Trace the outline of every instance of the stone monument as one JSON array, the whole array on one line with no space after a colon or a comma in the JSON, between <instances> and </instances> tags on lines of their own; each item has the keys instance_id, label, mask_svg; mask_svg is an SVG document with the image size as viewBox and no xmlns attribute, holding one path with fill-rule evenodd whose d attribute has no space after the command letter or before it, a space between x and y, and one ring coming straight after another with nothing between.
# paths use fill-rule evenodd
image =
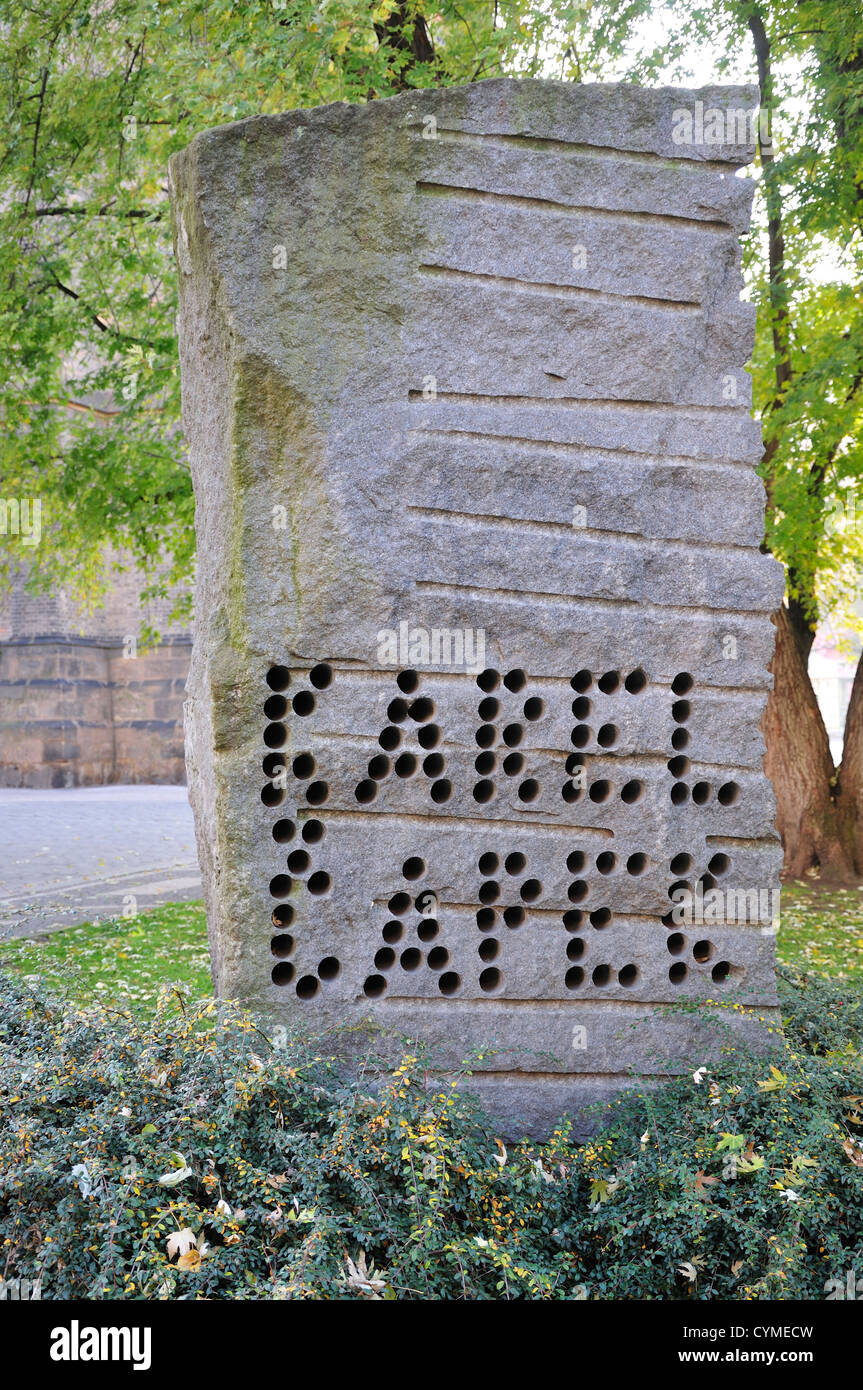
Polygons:
<instances>
[{"instance_id":1,"label":"stone monument","mask_svg":"<svg viewBox=\"0 0 863 1390\"><path fill-rule=\"evenodd\" d=\"M185 427L198 503L197 632L187 706L188 771L204 877L216 990L284 1022L319 1028L371 1018L397 1057L400 1034L425 1040L442 1071L484 1048L473 1083L503 1128L537 1131L642 1076L659 1077L708 1060L729 1029L747 1046L763 1046L776 1017L772 927L780 857L760 730L782 571L761 549L764 512L760 427L749 417L754 308L741 300L739 235L747 228L753 184L737 173L753 157L755 88L656 89L508 79L253 119L200 134L172 163ZM699 999L697 1013L666 1006Z\"/></svg>"}]
</instances>

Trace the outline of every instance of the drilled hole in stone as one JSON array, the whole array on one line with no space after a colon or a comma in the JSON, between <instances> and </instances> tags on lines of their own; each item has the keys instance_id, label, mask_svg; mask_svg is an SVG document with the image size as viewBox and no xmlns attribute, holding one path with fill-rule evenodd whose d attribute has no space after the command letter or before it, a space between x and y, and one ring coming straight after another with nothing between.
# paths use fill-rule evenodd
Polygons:
<instances>
[{"instance_id":1,"label":"drilled hole in stone","mask_svg":"<svg viewBox=\"0 0 863 1390\"><path fill-rule=\"evenodd\" d=\"M421 747L426 750L430 750L436 748L440 742L442 736L440 727L436 724L435 723L424 725L417 730L417 739Z\"/></svg>"},{"instance_id":2,"label":"drilled hole in stone","mask_svg":"<svg viewBox=\"0 0 863 1390\"><path fill-rule=\"evenodd\" d=\"M592 926L596 929L601 930L610 925L612 918L612 914L609 908L600 908L590 913L589 919Z\"/></svg>"},{"instance_id":3,"label":"drilled hole in stone","mask_svg":"<svg viewBox=\"0 0 863 1390\"><path fill-rule=\"evenodd\" d=\"M524 734L523 726L517 723L506 725L503 731L503 742L510 748L518 746L522 741Z\"/></svg>"},{"instance_id":4,"label":"drilled hole in stone","mask_svg":"<svg viewBox=\"0 0 863 1390\"><path fill-rule=\"evenodd\" d=\"M561 792L563 800L568 803L572 803L580 799L583 793L583 789L571 781L564 783Z\"/></svg>"},{"instance_id":5,"label":"drilled hole in stone","mask_svg":"<svg viewBox=\"0 0 863 1390\"><path fill-rule=\"evenodd\" d=\"M496 765L496 756L493 751L488 750L478 755L474 762L475 770L482 776L486 776L493 771Z\"/></svg>"},{"instance_id":6,"label":"drilled hole in stone","mask_svg":"<svg viewBox=\"0 0 863 1390\"><path fill-rule=\"evenodd\" d=\"M716 881L710 873L706 873L698 879L696 887L700 884L702 893L704 893L715 888L716 886Z\"/></svg>"},{"instance_id":7,"label":"drilled hole in stone","mask_svg":"<svg viewBox=\"0 0 863 1390\"><path fill-rule=\"evenodd\" d=\"M701 963L706 963L710 958L713 952L713 944L707 939L696 942L693 948L693 956L696 962Z\"/></svg>"},{"instance_id":8,"label":"drilled hole in stone","mask_svg":"<svg viewBox=\"0 0 863 1390\"><path fill-rule=\"evenodd\" d=\"M424 723L431 719L435 712L435 708L434 701L429 697L423 696L414 700L409 707L408 713L411 719L418 723Z\"/></svg>"},{"instance_id":9,"label":"drilled hole in stone","mask_svg":"<svg viewBox=\"0 0 863 1390\"><path fill-rule=\"evenodd\" d=\"M572 730L571 737L572 744L577 748L585 748L591 739L591 731L590 727L584 724L579 724Z\"/></svg>"},{"instance_id":10,"label":"drilled hole in stone","mask_svg":"<svg viewBox=\"0 0 863 1390\"><path fill-rule=\"evenodd\" d=\"M583 870L586 862L586 854L578 849L569 854L566 861L566 865L570 872L577 873Z\"/></svg>"},{"instance_id":11,"label":"drilled hole in stone","mask_svg":"<svg viewBox=\"0 0 863 1390\"><path fill-rule=\"evenodd\" d=\"M529 698L525 703L523 707L524 717L530 721L536 721L540 719L544 713L545 707L544 701L539 697L535 696Z\"/></svg>"},{"instance_id":12,"label":"drilled hole in stone","mask_svg":"<svg viewBox=\"0 0 863 1390\"><path fill-rule=\"evenodd\" d=\"M672 716L676 723L683 723L690 717L691 711L691 706L688 700L677 700L672 706Z\"/></svg>"},{"instance_id":13,"label":"drilled hole in stone","mask_svg":"<svg viewBox=\"0 0 863 1390\"><path fill-rule=\"evenodd\" d=\"M417 672L413 670L406 670L399 673L396 678L396 682L400 690L405 694L411 694L415 692L419 685L419 676Z\"/></svg>"},{"instance_id":14,"label":"drilled hole in stone","mask_svg":"<svg viewBox=\"0 0 863 1390\"><path fill-rule=\"evenodd\" d=\"M270 753L262 760L262 770L266 776L272 778L284 770L286 765L284 756L279 753Z\"/></svg>"},{"instance_id":15,"label":"drilled hole in stone","mask_svg":"<svg viewBox=\"0 0 863 1390\"><path fill-rule=\"evenodd\" d=\"M591 703L590 699L584 696L579 696L572 703L572 713L578 720L582 721L589 715L591 708Z\"/></svg>"},{"instance_id":16,"label":"drilled hole in stone","mask_svg":"<svg viewBox=\"0 0 863 1390\"><path fill-rule=\"evenodd\" d=\"M498 990L501 986L502 978L500 970L495 967L488 967L481 972L479 978L479 983L481 990L485 993L492 993Z\"/></svg>"},{"instance_id":17,"label":"drilled hole in stone","mask_svg":"<svg viewBox=\"0 0 863 1390\"><path fill-rule=\"evenodd\" d=\"M666 946L671 955L680 955L684 950L686 946L686 937L681 933L675 932L666 939Z\"/></svg>"},{"instance_id":18,"label":"drilled hole in stone","mask_svg":"<svg viewBox=\"0 0 863 1390\"><path fill-rule=\"evenodd\" d=\"M594 969L591 976L592 983L596 986L602 987L609 983L611 974L610 966L607 964L599 964Z\"/></svg>"},{"instance_id":19,"label":"drilled hole in stone","mask_svg":"<svg viewBox=\"0 0 863 1390\"><path fill-rule=\"evenodd\" d=\"M434 940L437 936L439 932L439 925L436 919L430 918L423 918L417 926L417 934L420 940L425 943Z\"/></svg>"},{"instance_id":20,"label":"drilled hole in stone","mask_svg":"<svg viewBox=\"0 0 863 1390\"><path fill-rule=\"evenodd\" d=\"M482 931L487 931L491 929L495 926L497 919L497 915L493 908L482 908L476 912L476 921L478 928Z\"/></svg>"},{"instance_id":21,"label":"drilled hole in stone","mask_svg":"<svg viewBox=\"0 0 863 1390\"><path fill-rule=\"evenodd\" d=\"M692 867L692 857L686 853L679 853L671 859L669 867L672 873L679 876L689 872Z\"/></svg>"},{"instance_id":22,"label":"drilled hole in stone","mask_svg":"<svg viewBox=\"0 0 863 1390\"><path fill-rule=\"evenodd\" d=\"M611 851L605 851L596 857L596 867L599 872L604 875L610 874L614 869L616 865L616 857Z\"/></svg>"},{"instance_id":23,"label":"drilled hole in stone","mask_svg":"<svg viewBox=\"0 0 863 1390\"><path fill-rule=\"evenodd\" d=\"M689 789L686 783L682 782L677 782L672 786L670 796L672 804L679 805L687 801L689 794Z\"/></svg>"},{"instance_id":24,"label":"drilled hole in stone","mask_svg":"<svg viewBox=\"0 0 863 1390\"><path fill-rule=\"evenodd\" d=\"M305 850L294 850L288 857L287 864L290 871L294 874L301 874L307 871L310 865L310 856Z\"/></svg>"},{"instance_id":25,"label":"drilled hole in stone","mask_svg":"<svg viewBox=\"0 0 863 1390\"><path fill-rule=\"evenodd\" d=\"M434 970L442 970L449 962L449 953L444 947L439 945L432 948L429 952L427 958L427 962L429 967Z\"/></svg>"},{"instance_id":26,"label":"drilled hole in stone","mask_svg":"<svg viewBox=\"0 0 863 1390\"><path fill-rule=\"evenodd\" d=\"M280 723L272 723L265 728L263 737L265 745L269 748L276 749L282 747L287 740L287 730L285 725Z\"/></svg>"},{"instance_id":27,"label":"drilled hole in stone","mask_svg":"<svg viewBox=\"0 0 863 1390\"><path fill-rule=\"evenodd\" d=\"M602 779L593 783L589 789L589 796L592 801L596 803L604 802L610 796L611 790L611 784L606 780Z\"/></svg>"},{"instance_id":28,"label":"drilled hole in stone","mask_svg":"<svg viewBox=\"0 0 863 1390\"><path fill-rule=\"evenodd\" d=\"M321 980L327 981L335 978L340 972L340 963L336 957L329 956L321 960L318 966L318 975Z\"/></svg>"},{"instance_id":29,"label":"drilled hole in stone","mask_svg":"<svg viewBox=\"0 0 863 1390\"><path fill-rule=\"evenodd\" d=\"M296 987L297 996L302 999L309 999L313 997L318 993L319 987L319 980L313 975L305 975L299 980Z\"/></svg>"},{"instance_id":30,"label":"drilled hole in stone","mask_svg":"<svg viewBox=\"0 0 863 1390\"><path fill-rule=\"evenodd\" d=\"M293 923L295 912L294 908L291 904L283 903L273 910L271 919L274 926L279 927L288 927Z\"/></svg>"},{"instance_id":31,"label":"drilled hole in stone","mask_svg":"<svg viewBox=\"0 0 863 1390\"><path fill-rule=\"evenodd\" d=\"M287 958L293 950L295 945L294 938L289 934L283 934L272 937L270 945L271 953L276 957L282 959Z\"/></svg>"},{"instance_id":32,"label":"drilled hole in stone","mask_svg":"<svg viewBox=\"0 0 863 1390\"><path fill-rule=\"evenodd\" d=\"M475 741L479 747L485 749L491 748L496 742L497 738L497 728L493 725L490 724L481 726L476 732Z\"/></svg>"},{"instance_id":33,"label":"drilled hole in stone","mask_svg":"<svg viewBox=\"0 0 863 1390\"><path fill-rule=\"evenodd\" d=\"M404 861L402 868L402 876L409 880L416 880L422 877L426 870L426 866L425 861L420 857L416 856L412 856Z\"/></svg>"},{"instance_id":34,"label":"drilled hole in stone","mask_svg":"<svg viewBox=\"0 0 863 1390\"><path fill-rule=\"evenodd\" d=\"M710 798L711 788L709 783L702 781L694 783L692 790L692 799L695 804L702 805L706 804Z\"/></svg>"},{"instance_id":35,"label":"drilled hole in stone","mask_svg":"<svg viewBox=\"0 0 863 1390\"><path fill-rule=\"evenodd\" d=\"M708 868L712 874L721 875L728 871L730 864L730 860L728 856L722 853L718 853L713 855L708 864Z\"/></svg>"},{"instance_id":36,"label":"drilled hole in stone","mask_svg":"<svg viewBox=\"0 0 863 1390\"><path fill-rule=\"evenodd\" d=\"M495 670L488 668L477 676L476 682L480 689L486 692L492 691L499 685L500 681L499 673Z\"/></svg>"},{"instance_id":37,"label":"drilled hole in stone","mask_svg":"<svg viewBox=\"0 0 863 1390\"><path fill-rule=\"evenodd\" d=\"M623 967L618 973L618 982L621 986L630 987L636 983L638 976L638 970L635 964L629 963Z\"/></svg>"},{"instance_id":38,"label":"drilled hole in stone","mask_svg":"<svg viewBox=\"0 0 863 1390\"><path fill-rule=\"evenodd\" d=\"M599 688L603 693L608 694L614 693L617 689L620 683L620 676L618 671L609 671L602 675L597 682Z\"/></svg>"},{"instance_id":39,"label":"drilled hole in stone","mask_svg":"<svg viewBox=\"0 0 863 1390\"><path fill-rule=\"evenodd\" d=\"M322 690L330 686L333 680L333 672L331 666L325 663L320 663L311 670L309 677L310 682L317 690Z\"/></svg>"},{"instance_id":40,"label":"drilled hole in stone","mask_svg":"<svg viewBox=\"0 0 863 1390\"><path fill-rule=\"evenodd\" d=\"M367 804L375 800L378 790L375 781L368 779L363 779L357 786L355 790L355 798L359 804Z\"/></svg>"},{"instance_id":41,"label":"drilled hole in stone","mask_svg":"<svg viewBox=\"0 0 863 1390\"><path fill-rule=\"evenodd\" d=\"M671 689L673 693L679 696L686 695L692 690L694 682L691 674L686 672L680 672L674 679L671 684Z\"/></svg>"},{"instance_id":42,"label":"drilled hole in stone","mask_svg":"<svg viewBox=\"0 0 863 1390\"><path fill-rule=\"evenodd\" d=\"M576 691L580 693L586 692L592 684L593 680L592 673L586 669L582 669L570 681L571 687Z\"/></svg>"},{"instance_id":43,"label":"drilled hole in stone","mask_svg":"<svg viewBox=\"0 0 863 1390\"><path fill-rule=\"evenodd\" d=\"M378 974L369 976L365 981L363 987L365 996L372 998L379 997L385 993L387 985L385 978Z\"/></svg>"},{"instance_id":44,"label":"drilled hole in stone","mask_svg":"<svg viewBox=\"0 0 863 1390\"><path fill-rule=\"evenodd\" d=\"M540 787L536 779L530 778L520 784L517 795L522 802L529 803L535 801L538 797L540 793Z\"/></svg>"},{"instance_id":45,"label":"drilled hole in stone","mask_svg":"<svg viewBox=\"0 0 863 1390\"><path fill-rule=\"evenodd\" d=\"M311 715L314 711L316 707L316 700L314 695L308 691L301 691L292 699L292 707L297 716L304 717Z\"/></svg>"},{"instance_id":46,"label":"drilled hole in stone","mask_svg":"<svg viewBox=\"0 0 863 1390\"><path fill-rule=\"evenodd\" d=\"M647 866L647 856L641 852L636 852L628 857L626 864L626 870L628 874L635 876L642 874L645 870Z\"/></svg>"},{"instance_id":47,"label":"drilled hole in stone","mask_svg":"<svg viewBox=\"0 0 863 1390\"><path fill-rule=\"evenodd\" d=\"M386 922L382 930L382 938L388 943L392 944L397 942L402 938L404 931L404 923L394 919Z\"/></svg>"},{"instance_id":48,"label":"drilled hole in stone","mask_svg":"<svg viewBox=\"0 0 863 1390\"><path fill-rule=\"evenodd\" d=\"M498 855L491 850L482 854L478 861L478 868L481 874L485 876L489 876L495 873L499 866L500 861Z\"/></svg>"},{"instance_id":49,"label":"drilled hole in stone","mask_svg":"<svg viewBox=\"0 0 863 1390\"><path fill-rule=\"evenodd\" d=\"M490 962L496 959L500 952L500 942L495 938L486 938L479 944L478 953L481 959L485 962Z\"/></svg>"},{"instance_id":50,"label":"drilled hole in stone","mask_svg":"<svg viewBox=\"0 0 863 1390\"><path fill-rule=\"evenodd\" d=\"M478 895L480 903L487 904L497 901L500 895L500 884L493 880L487 880L481 884Z\"/></svg>"},{"instance_id":51,"label":"drilled hole in stone","mask_svg":"<svg viewBox=\"0 0 863 1390\"><path fill-rule=\"evenodd\" d=\"M568 897L571 902L579 902L584 900L587 896L590 888L585 880L576 880L569 885L568 892Z\"/></svg>"},{"instance_id":52,"label":"drilled hole in stone","mask_svg":"<svg viewBox=\"0 0 863 1390\"><path fill-rule=\"evenodd\" d=\"M541 881L535 878L531 878L524 881L520 888L520 896L524 902L535 902L541 897L543 889Z\"/></svg>"},{"instance_id":53,"label":"drilled hole in stone","mask_svg":"<svg viewBox=\"0 0 863 1390\"><path fill-rule=\"evenodd\" d=\"M404 752L399 755L394 764L394 770L397 776L403 778L407 778L412 776L416 773L418 765L417 757L412 753L408 752Z\"/></svg>"},{"instance_id":54,"label":"drilled hole in stone","mask_svg":"<svg viewBox=\"0 0 863 1390\"><path fill-rule=\"evenodd\" d=\"M679 751L688 747L690 740L690 736L689 731L682 727L675 730L672 734L671 742L674 749Z\"/></svg>"},{"instance_id":55,"label":"drilled hole in stone","mask_svg":"<svg viewBox=\"0 0 863 1390\"><path fill-rule=\"evenodd\" d=\"M619 729L613 724L606 724L601 726L597 734L597 741L600 746L607 748L613 747L619 737Z\"/></svg>"},{"instance_id":56,"label":"drilled hole in stone","mask_svg":"<svg viewBox=\"0 0 863 1390\"><path fill-rule=\"evenodd\" d=\"M518 753L510 753L504 759L502 764L504 773L509 776L514 776L518 775L523 771L525 764L525 760L522 754Z\"/></svg>"},{"instance_id":57,"label":"drilled hole in stone","mask_svg":"<svg viewBox=\"0 0 863 1390\"><path fill-rule=\"evenodd\" d=\"M314 757L309 753L304 753L299 755L293 760L292 767L292 771L295 777L300 780L305 780L311 777L316 770L316 763Z\"/></svg>"},{"instance_id":58,"label":"drilled hole in stone","mask_svg":"<svg viewBox=\"0 0 863 1390\"><path fill-rule=\"evenodd\" d=\"M461 982L459 975L455 972L445 972L439 979L439 988L441 993L448 996L453 995L459 990Z\"/></svg>"},{"instance_id":59,"label":"drilled hole in stone","mask_svg":"<svg viewBox=\"0 0 863 1390\"><path fill-rule=\"evenodd\" d=\"M567 943L566 952L567 958L571 961L575 961L579 959L584 955L586 948L584 940L578 937L572 937Z\"/></svg>"},{"instance_id":60,"label":"drilled hole in stone","mask_svg":"<svg viewBox=\"0 0 863 1390\"><path fill-rule=\"evenodd\" d=\"M269 891L272 897L277 898L286 898L290 893L292 886L292 880L288 875L280 874L274 877L270 882L269 887Z\"/></svg>"},{"instance_id":61,"label":"drilled hole in stone","mask_svg":"<svg viewBox=\"0 0 863 1390\"><path fill-rule=\"evenodd\" d=\"M327 893L331 889L332 883L331 876L327 873L323 871L317 871L311 875L307 881L307 888L314 896L321 896Z\"/></svg>"},{"instance_id":62,"label":"drilled hole in stone","mask_svg":"<svg viewBox=\"0 0 863 1390\"><path fill-rule=\"evenodd\" d=\"M647 681L647 677L645 673L640 667L628 674L623 684L628 693L633 694L639 693L646 687Z\"/></svg>"},{"instance_id":63,"label":"drilled hole in stone","mask_svg":"<svg viewBox=\"0 0 863 1390\"><path fill-rule=\"evenodd\" d=\"M395 952L389 947L382 947L376 953L374 959L374 965L379 970L391 968L395 962L396 958Z\"/></svg>"},{"instance_id":64,"label":"drilled hole in stone","mask_svg":"<svg viewBox=\"0 0 863 1390\"><path fill-rule=\"evenodd\" d=\"M474 785L473 791L473 797L478 803L483 804L488 802L493 798L495 789L493 781L488 780L483 780Z\"/></svg>"},{"instance_id":65,"label":"drilled hole in stone","mask_svg":"<svg viewBox=\"0 0 863 1390\"><path fill-rule=\"evenodd\" d=\"M723 960L716 963L711 970L711 977L715 983L719 983L723 982L731 975L731 964L727 960Z\"/></svg>"},{"instance_id":66,"label":"drilled hole in stone","mask_svg":"<svg viewBox=\"0 0 863 1390\"><path fill-rule=\"evenodd\" d=\"M390 752L399 746L402 736L401 731L394 726L389 725L382 730L379 736L378 741L381 747L386 751Z\"/></svg>"},{"instance_id":67,"label":"drilled hole in stone","mask_svg":"<svg viewBox=\"0 0 863 1390\"><path fill-rule=\"evenodd\" d=\"M274 984L281 986L287 985L293 980L295 972L295 967L291 962L282 961L272 968L271 974L271 978Z\"/></svg>"},{"instance_id":68,"label":"drilled hole in stone","mask_svg":"<svg viewBox=\"0 0 863 1390\"><path fill-rule=\"evenodd\" d=\"M412 900L410 895L406 892L400 891L393 895L388 902L387 907L389 912L394 916L402 916L409 911L412 905Z\"/></svg>"},{"instance_id":69,"label":"drilled hole in stone","mask_svg":"<svg viewBox=\"0 0 863 1390\"><path fill-rule=\"evenodd\" d=\"M688 973L686 963L679 961L673 964L669 970L669 979L672 984L679 984L684 981Z\"/></svg>"},{"instance_id":70,"label":"drilled hole in stone","mask_svg":"<svg viewBox=\"0 0 863 1390\"><path fill-rule=\"evenodd\" d=\"M526 919L526 913L523 907L516 905L512 905L505 908L503 914L503 920L507 927L512 928L516 928L522 926Z\"/></svg>"},{"instance_id":71,"label":"drilled hole in stone","mask_svg":"<svg viewBox=\"0 0 863 1390\"><path fill-rule=\"evenodd\" d=\"M478 709L479 717L486 722L494 720L500 712L500 703L495 697L487 697L479 703Z\"/></svg>"},{"instance_id":72,"label":"drilled hole in stone","mask_svg":"<svg viewBox=\"0 0 863 1390\"><path fill-rule=\"evenodd\" d=\"M643 786L642 782L636 779L632 779L624 784L621 790L621 798L625 804L633 804L641 799L643 791Z\"/></svg>"},{"instance_id":73,"label":"drilled hole in stone","mask_svg":"<svg viewBox=\"0 0 863 1390\"><path fill-rule=\"evenodd\" d=\"M285 789L269 783L262 788L261 793L261 800L264 805L271 808L281 804L285 797Z\"/></svg>"},{"instance_id":74,"label":"drilled hole in stone","mask_svg":"<svg viewBox=\"0 0 863 1390\"><path fill-rule=\"evenodd\" d=\"M506 872L511 875L516 876L521 874L526 868L526 859L525 855L519 852L513 852L507 856L504 865Z\"/></svg>"},{"instance_id":75,"label":"drilled hole in stone","mask_svg":"<svg viewBox=\"0 0 863 1390\"><path fill-rule=\"evenodd\" d=\"M423 760L422 769L425 775L431 778L436 778L440 776L445 769L445 761L443 755L436 753L431 753Z\"/></svg>"},{"instance_id":76,"label":"drilled hole in stone","mask_svg":"<svg viewBox=\"0 0 863 1390\"><path fill-rule=\"evenodd\" d=\"M400 697L395 697L389 704L387 708L387 717L390 723L395 724L400 724L407 718L408 708L407 701Z\"/></svg>"},{"instance_id":77,"label":"drilled hole in stone","mask_svg":"<svg viewBox=\"0 0 863 1390\"><path fill-rule=\"evenodd\" d=\"M565 979L565 984L566 988L572 990L577 988L583 984L585 977L585 971L579 966L573 966L566 972Z\"/></svg>"},{"instance_id":78,"label":"drilled hole in stone","mask_svg":"<svg viewBox=\"0 0 863 1390\"><path fill-rule=\"evenodd\" d=\"M686 756L680 755L674 757L668 761L667 766L670 773L677 779L686 775L690 769L690 761Z\"/></svg>"},{"instance_id":79,"label":"drilled hole in stone","mask_svg":"<svg viewBox=\"0 0 863 1390\"><path fill-rule=\"evenodd\" d=\"M413 971L419 968L422 963L422 953L417 947L410 947L403 951L400 957L400 965L406 971Z\"/></svg>"},{"instance_id":80,"label":"drilled hole in stone","mask_svg":"<svg viewBox=\"0 0 863 1390\"><path fill-rule=\"evenodd\" d=\"M510 691L516 693L520 691L524 688L527 679L526 674L522 669L516 668L507 673L503 679L504 686Z\"/></svg>"},{"instance_id":81,"label":"drilled hole in stone","mask_svg":"<svg viewBox=\"0 0 863 1390\"><path fill-rule=\"evenodd\" d=\"M391 760L384 754L374 755L369 761L367 771L370 778L376 781L385 779L389 774L392 768Z\"/></svg>"},{"instance_id":82,"label":"drilled hole in stone","mask_svg":"<svg viewBox=\"0 0 863 1390\"><path fill-rule=\"evenodd\" d=\"M729 782L720 787L718 793L718 801L724 806L733 804L737 801L740 790L739 785L734 782Z\"/></svg>"},{"instance_id":83,"label":"drilled hole in stone","mask_svg":"<svg viewBox=\"0 0 863 1390\"><path fill-rule=\"evenodd\" d=\"M285 716L288 706L287 701L283 695L273 695L267 699L264 705L263 710L265 717L269 720L280 720Z\"/></svg>"},{"instance_id":84,"label":"drilled hole in stone","mask_svg":"<svg viewBox=\"0 0 863 1390\"><path fill-rule=\"evenodd\" d=\"M672 883L668 890L668 896L673 900L675 895L683 891L690 893L692 892L692 885L687 881L682 879Z\"/></svg>"},{"instance_id":85,"label":"drilled hole in stone","mask_svg":"<svg viewBox=\"0 0 863 1390\"><path fill-rule=\"evenodd\" d=\"M585 915L583 911L577 909L573 909L563 913L563 924L567 931L576 931L581 929L584 925Z\"/></svg>"},{"instance_id":86,"label":"drilled hole in stone","mask_svg":"<svg viewBox=\"0 0 863 1390\"><path fill-rule=\"evenodd\" d=\"M275 691L284 691L288 686L290 682L290 671L287 667L280 665L274 665L267 673L266 678L266 682L271 689Z\"/></svg>"}]
</instances>

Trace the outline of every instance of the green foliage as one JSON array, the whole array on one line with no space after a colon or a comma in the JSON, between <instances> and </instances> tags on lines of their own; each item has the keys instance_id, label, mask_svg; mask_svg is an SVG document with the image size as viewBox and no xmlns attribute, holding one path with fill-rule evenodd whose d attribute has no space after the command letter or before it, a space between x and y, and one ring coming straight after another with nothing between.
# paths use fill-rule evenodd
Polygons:
<instances>
[{"instance_id":1,"label":"green foliage","mask_svg":"<svg viewBox=\"0 0 863 1390\"><path fill-rule=\"evenodd\" d=\"M435 50L430 58L413 42L422 8L415 0L374 4L361 0L166 0L62 0L8 0L3 15L0 89L4 119L0 140L0 354L7 368L0 388L0 496L41 499L44 543L29 549L14 541L0 548L0 576L25 559L32 589L64 582L79 596L94 601L111 579L105 571L105 547L128 554L150 577L148 596L179 595L175 586L192 573L194 549L192 492L179 424L179 382L175 341L176 281L170 239L166 162L201 129L251 116L337 100L364 101L412 86L445 85L505 72L536 73L543 61L560 6L547 13L516 1L442 3L429 20Z\"/></svg>"},{"instance_id":2,"label":"green foliage","mask_svg":"<svg viewBox=\"0 0 863 1390\"><path fill-rule=\"evenodd\" d=\"M643 1094L636 1090L611 1107L595 1140L578 1146L563 1123L546 1144L502 1145L464 1093L469 1077L430 1074L428 1060L410 1051L392 1076L367 1061L353 1081L328 1056L336 1039L270 1034L230 1007L213 1027L213 1002L194 1007L170 990L151 1024L75 1008L5 978L0 1016L0 1240L5 1246L6 1278L41 1279L43 1298L595 1299L824 1298L826 1281L863 1269L863 1193L861 1023L859 1003L839 987L794 978L782 984L790 1020L785 1053L773 1062L731 1053L716 1067Z\"/></svg>"}]
</instances>

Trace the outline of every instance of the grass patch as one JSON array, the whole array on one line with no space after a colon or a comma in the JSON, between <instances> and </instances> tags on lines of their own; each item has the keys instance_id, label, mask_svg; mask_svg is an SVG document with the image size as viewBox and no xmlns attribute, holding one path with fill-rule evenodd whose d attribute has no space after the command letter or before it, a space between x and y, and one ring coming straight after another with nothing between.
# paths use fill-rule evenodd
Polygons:
<instances>
[{"instance_id":1,"label":"grass patch","mask_svg":"<svg viewBox=\"0 0 863 1390\"><path fill-rule=\"evenodd\" d=\"M153 1015L161 985L169 981L185 984L194 998L212 994L204 905L199 901L164 905L131 918L70 927L36 939L16 939L0 944L0 967L22 978L38 979L76 1004L100 1003L108 1007L130 1008L142 1016ZM842 980L863 980L863 891L856 889L828 892L817 886L799 883L783 887L777 953L780 964Z\"/></svg>"},{"instance_id":2,"label":"grass patch","mask_svg":"<svg viewBox=\"0 0 863 1390\"><path fill-rule=\"evenodd\" d=\"M205 913L202 901L167 904L130 918L69 927L37 939L17 938L0 944L0 966L9 973L26 980L37 979L48 988L60 992L73 1003L81 1005L96 1002L106 1007L130 1009L144 1018L154 1015L160 988L169 980L187 986L193 998L212 994Z\"/></svg>"},{"instance_id":3,"label":"grass patch","mask_svg":"<svg viewBox=\"0 0 863 1390\"><path fill-rule=\"evenodd\" d=\"M839 980L852 980L859 983L863 977L863 888L830 891L807 883L795 883L783 886L781 898L781 923L777 946L779 962L804 972L815 972Z\"/></svg>"}]
</instances>

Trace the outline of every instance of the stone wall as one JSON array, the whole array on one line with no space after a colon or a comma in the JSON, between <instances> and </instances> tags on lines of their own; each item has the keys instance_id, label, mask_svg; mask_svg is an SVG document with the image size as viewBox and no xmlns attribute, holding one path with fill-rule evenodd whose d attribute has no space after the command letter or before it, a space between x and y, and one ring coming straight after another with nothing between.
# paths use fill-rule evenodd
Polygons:
<instances>
[{"instance_id":1,"label":"stone wall","mask_svg":"<svg viewBox=\"0 0 863 1390\"><path fill-rule=\"evenodd\" d=\"M639 1076L652 1079L705 1062L727 1036L766 1046L763 1019L776 1023L771 907L781 861L760 731L782 570L759 550L764 518L760 430L749 414L754 308L741 301L739 234L747 228L753 184L734 173L751 158L755 89L658 90L498 80L351 107L342 104L246 122L201 134L171 166L180 280L184 414L198 505L198 626L190 680L188 757L217 986L284 1021L319 1026L369 1018L382 1030L424 1038L442 1070L480 1048L476 1082L505 1126L540 1129Z\"/></svg>"},{"instance_id":2,"label":"stone wall","mask_svg":"<svg viewBox=\"0 0 863 1390\"><path fill-rule=\"evenodd\" d=\"M31 596L24 591L22 574L0 613L0 786L49 787L143 782L180 783L185 779L183 736L183 701L191 648L191 633L170 623L159 649L139 655L135 641L143 617L138 597L143 580L132 570L119 576L103 608L84 614L67 594ZM157 604L144 616L157 623L167 617Z\"/></svg>"}]
</instances>

